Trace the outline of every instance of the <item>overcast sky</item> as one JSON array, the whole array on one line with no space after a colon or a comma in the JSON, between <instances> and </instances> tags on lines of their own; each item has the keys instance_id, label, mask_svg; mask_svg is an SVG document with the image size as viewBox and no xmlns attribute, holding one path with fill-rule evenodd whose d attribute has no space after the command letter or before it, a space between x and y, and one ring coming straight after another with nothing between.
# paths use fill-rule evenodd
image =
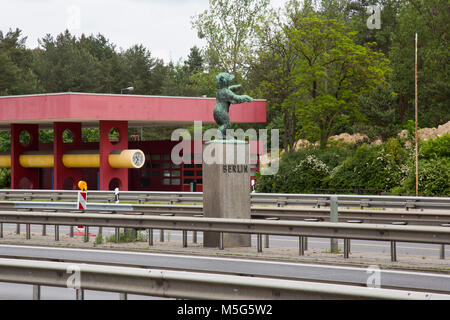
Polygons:
<instances>
[{"instance_id":1,"label":"overcast sky","mask_svg":"<svg viewBox=\"0 0 450 320\"><path fill-rule=\"evenodd\" d=\"M191 27L191 17L208 9L208 0L0 0L0 30L5 33L10 29L20 28L23 32L22 36L28 36L26 44L30 49L38 46L38 39L49 33L54 36L68 29L74 34L79 36L83 33L87 35L100 33L116 45L117 49L127 49L135 44L142 44L151 51L152 55L161 58L167 63L171 60L177 62L180 57L184 60L187 56L191 47L195 45L203 47L205 43L197 37L196 33ZM270 0L274 6L278 6L286 0Z\"/></svg>"}]
</instances>

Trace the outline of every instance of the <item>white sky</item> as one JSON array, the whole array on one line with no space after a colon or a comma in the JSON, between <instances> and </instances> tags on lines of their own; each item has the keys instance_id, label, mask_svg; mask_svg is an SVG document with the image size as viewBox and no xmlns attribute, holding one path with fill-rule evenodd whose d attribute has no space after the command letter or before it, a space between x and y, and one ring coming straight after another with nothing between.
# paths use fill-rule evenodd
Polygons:
<instances>
[{"instance_id":1,"label":"white sky","mask_svg":"<svg viewBox=\"0 0 450 320\"><path fill-rule=\"evenodd\" d=\"M26 44L28 48L37 48L39 39L44 37L48 33L55 37L66 29L78 36L83 33L88 35L101 33L115 45L117 49L127 49L135 44L141 44L150 50L152 55L161 58L167 63L171 60L177 62L180 58L185 59L189 53L189 49L193 46L203 47L205 43L197 37L196 33L191 27L191 17L202 12L208 8L208 0L0 0L0 30L5 33L10 29L18 28L22 30L22 35L28 37ZM277 7L286 0L271 0L272 4Z\"/></svg>"}]
</instances>

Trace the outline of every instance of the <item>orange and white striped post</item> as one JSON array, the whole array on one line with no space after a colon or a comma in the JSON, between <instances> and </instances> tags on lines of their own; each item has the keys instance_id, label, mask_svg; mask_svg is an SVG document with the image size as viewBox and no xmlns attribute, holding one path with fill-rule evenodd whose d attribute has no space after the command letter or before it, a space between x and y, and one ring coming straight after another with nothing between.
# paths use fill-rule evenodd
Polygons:
<instances>
[{"instance_id":1,"label":"orange and white striped post","mask_svg":"<svg viewBox=\"0 0 450 320\"><path fill-rule=\"evenodd\" d=\"M77 208L80 210L85 210L87 206L87 183L84 181L79 181L78 183L78 187L79 187L81 191L78 192L78 197L77 204L78 202Z\"/></svg>"},{"instance_id":2,"label":"orange and white striped post","mask_svg":"<svg viewBox=\"0 0 450 320\"><path fill-rule=\"evenodd\" d=\"M78 182L78 187L79 187L81 191L78 191L77 204L78 211L79 210L85 210L87 206L87 183L84 181L82 180ZM88 229L87 227L84 233L85 236L88 235ZM85 228L82 226L77 226L79 230Z\"/></svg>"}]
</instances>

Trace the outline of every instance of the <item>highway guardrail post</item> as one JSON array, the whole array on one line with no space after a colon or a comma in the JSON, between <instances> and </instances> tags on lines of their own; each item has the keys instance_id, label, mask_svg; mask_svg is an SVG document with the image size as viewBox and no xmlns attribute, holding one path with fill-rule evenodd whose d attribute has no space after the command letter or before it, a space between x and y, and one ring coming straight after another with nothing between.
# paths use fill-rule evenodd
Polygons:
<instances>
[{"instance_id":1,"label":"highway guardrail post","mask_svg":"<svg viewBox=\"0 0 450 320\"><path fill-rule=\"evenodd\" d=\"M116 227L115 230L115 243L119 243L120 241L120 228Z\"/></svg>"},{"instance_id":2,"label":"highway guardrail post","mask_svg":"<svg viewBox=\"0 0 450 320\"><path fill-rule=\"evenodd\" d=\"M396 241L391 241L390 243L391 259L392 262L396 262L397 261L396 246Z\"/></svg>"},{"instance_id":3,"label":"highway guardrail post","mask_svg":"<svg viewBox=\"0 0 450 320\"><path fill-rule=\"evenodd\" d=\"M257 234L257 251L258 253L262 252L262 234Z\"/></svg>"},{"instance_id":4,"label":"highway guardrail post","mask_svg":"<svg viewBox=\"0 0 450 320\"><path fill-rule=\"evenodd\" d=\"M44 223L42 226L42 236L46 236L46 226Z\"/></svg>"},{"instance_id":5,"label":"highway guardrail post","mask_svg":"<svg viewBox=\"0 0 450 320\"><path fill-rule=\"evenodd\" d=\"M445 244L441 244L440 249L440 259L445 259ZM446 223L442 224L441 225L441 226L446 227L450 227L450 224Z\"/></svg>"},{"instance_id":6,"label":"highway guardrail post","mask_svg":"<svg viewBox=\"0 0 450 320\"><path fill-rule=\"evenodd\" d=\"M89 228L90 227L86 226L83 228L85 229L84 236L84 242L89 242Z\"/></svg>"},{"instance_id":7,"label":"highway guardrail post","mask_svg":"<svg viewBox=\"0 0 450 320\"><path fill-rule=\"evenodd\" d=\"M266 234L265 237L265 248L269 248L269 234ZM269 218L265 218L265 220L274 221L280 220L280 218L278 217L267 217Z\"/></svg>"},{"instance_id":8,"label":"highway guardrail post","mask_svg":"<svg viewBox=\"0 0 450 320\"><path fill-rule=\"evenodd\" d=\"M220 232L219 237L219 248L220 250L224 250L224 232Z\"/></svg>"},{"instance_id":9,"label":"highway guardrail post","mask_svg":"<svg viewBox=\"0 0 450 320\"><path fill-rule=\"evenodd\" d=\"M154 245L153 236L153 230L154 229L150 228L148 230L148 236L149 246L153 246Z\"/></svg>"},{"instance_id":10,"label":"highway guardrail post","mask_svg":"<svg viewBox=\"0 0 450 320\"><path fill-rule=\"evenodd\" d=\"M338 200L336 196L331 196L330 199L330 222L338 222ZM331 238L330 243L330 252L333 253L337 253L338 251L338 239L334 238Z\"/></svg>"},{"instance_id":11,"label":"highway guardrail post","mask_svg":"<svg viewBox=\"0 0 450 320\"><path fill-rule=\"evenodd\" d=\"M182 239L183 247L187 247L187 232L188 231L184 230L182 232Z\"/></svg>"},{"instance_id":12,"label":"highway guardrail post","mask_svg":"<svg viewBox=\"0 0 450 320\"><path fill-rule=\"evenodd\" d=\"M396 245L396 241L391 241L391 260L392 262L396 262L397 260L397 254ZM393 225L407 225L407 223L403 221L392 222Z\"/></svg>"},{"instance_id":13,"label":"highway guardrail post","mask_svg":"<svg viewBox=\"0 0 450 320\"><path fill-rule=\"evenodd\" d=\"M39 285L33 285L33 300L41 300L41 286Z\"/></svg>"},{"instance_id":14,"label":"highway guardrail post","mask_svg":"<svg viewBox=\"0 0 450 320\"><path fill-rule=\"evenodd\" d=\"M84 300L84 290L82 289L76 289L76 300Z\"/></svg>"},{"instance_id":15,"label":"highway guardrail post","mask_svg":"<svg viewBox=\"0 0 450 320\"><path fill-rule=\"evenodd\" d=\"M164 229L160 229L160 242L164 242ZM163 216L174 216L174 214L172 213L164 213L159 215ZM171 202L170 204L172 204L172 199Z\"/></svg>"},{"instance_id":16,"label":"highway guardrail post","mask_svg":"<svg viewBox=\"0 0 450 320\"><path fill-rule=\"evenodd\" d=\"M345 240L344 238L344 257L345 259L349 258L349 255L351 251L351 240L350 238L346 238ZM354 219L356 220L347 220L347 223L363 223L363 220L358 220Z\"/></svg>"},{"instance_id":17,"label":"highway guardrail post","mask_svg":"<svg viewBox=\"0 0 450 320\"><path fill-rule=\"evenodd\" d=\"M0 223L0 238L3 238L3 223Z\"/></svg>"},{"instance_id":18,"label":"highway guardrail post","mask_svg":"<svg viewBox=\"0 0 450 320\"><path fill-rule=\"evenodd\" d=\"M30 224L26 224L26 238L27 240L31 239L31 229L30 231L31 227Z\"/></svg>"},{"instance_id":19,"label":"highway guardrail post","mask_svg":"<svg viewBox=\"0 0 450 320\"><path fill-rule=\"evenodd\" d=\"M304 238L303 236L299 236L299 255L302 256L304 255L305 246L304 245Z\"/></svg>"},{"instance_id":20,"label":"highway guardrail post","mask_svg":"<svg viewBox=\"0 0 450 320\"><path fill-rule=\"evenodd\" d=\"M16 229L16 234L20 234L20 224L17 224Z\"/></svg>"},{"instance_id":21,"label":"highway guardrail post","mask_svg":"<svg viewBox=\"0 0 450 320\"><path fill-rule=\"evenodd\" d=\"M344 258L347 259L349 258L350 244L350 239L346 238L344 240Z\"/></svg>"},{"instance_id":22,"label":"highway guardrail post","mask_svg":"<svg viewBox=\"0 0 450 320\"><path fill-rule=\"evenodd\" d=\"M193 231L193 243L197 244L196 243L198 242L197 235L197 231ZM198 214L200 215L194 215L194 217L203 217L203 214Z\"/></svg>"},{"instance_id":23,"label":"highway guardrail post","mask_svg":"<svg viewBox=\"0 0 450 320\"><path fill-rule=\"evenodd\" d=\"M55 236L54 234L55 238L55 241L59 241L59 225L55 225Z\"/></svg>"}]
</instances>

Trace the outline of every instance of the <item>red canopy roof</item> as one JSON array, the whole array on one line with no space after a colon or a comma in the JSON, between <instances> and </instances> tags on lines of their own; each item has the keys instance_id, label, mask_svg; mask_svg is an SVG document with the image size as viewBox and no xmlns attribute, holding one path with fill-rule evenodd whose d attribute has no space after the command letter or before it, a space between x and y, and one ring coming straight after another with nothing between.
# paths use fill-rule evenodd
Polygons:
<instances>
[{"instance_id":1,"label":"red canopy roof","mask_svg":"<svg viewBox=\"0 0 450 320\"><path fill-rule=\"evenodd\" d=\"M55 93L53 94L46 94L15 96L6 96L0 97L0 129L9 129L9 123L39 123L41 128L51 128L54 122L81 122L86 126L98 126L98 120L122 120L129 121L129 126L168 125L174 125L191 124L195 121L201 121L205 123L213 123L213 109L215 105L215 98L170 97L156 96L104 94L78 93ZM252 102L230 107L230 117L232 122L239 123L266 123L266 100L255 100Z\"/></svg>"}]
</instances>

